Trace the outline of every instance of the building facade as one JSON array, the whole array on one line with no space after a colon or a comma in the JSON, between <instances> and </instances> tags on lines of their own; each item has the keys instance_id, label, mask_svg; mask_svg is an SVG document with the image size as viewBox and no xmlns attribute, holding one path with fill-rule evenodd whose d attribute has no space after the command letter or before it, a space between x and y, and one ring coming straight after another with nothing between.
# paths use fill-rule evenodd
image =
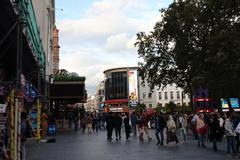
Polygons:
<instances>
[{"instance_id":1,"label":"building facade","mask_svg":"<svg viewBox=\"0 0 240 160\"><path fill-rule=\"evenodd\" d=\"M52 49L53 63L53 74L56 74L59 70L59 61L60 63L59 54L59 48L60 50L59 41L59 31L56 26L54 26L53 31L53 49L52 47L53 51Z\"/></svg>"},{"instance_id":2,"label":"building facade","mask_svg":"<svg viewBox=\"0 0 240 160\"><path fill-rule=\"evenodd\" d=\"M122 110L122 106L126 107L126 106L130 109L136 107L137 103L141 103L145 104L147 108L156 108L157 106L164 107L170 102L174 102L178 106L188 106L190 103L190 99L189 95L184 93L182 88L177 87L176 84L170 84L163 88L154 87L152 91L147 83L142 83L141 77L138 76L138 67L126 67L124 68L115 68L104 71L105 81L104 91L105 93L105 106L109 106L110 109L115 107L115 110Z\"/></svg>"},{"instance_id":3,"label":"building facade","mask_svg":"<svg viewBox=\"0 0 240 160\"><path fill-rule=\"evenodd\" d=\"M177 87L176 84L170 84L163 88L153 87L155 88L151 91L150 87L146 84L142 84L141 81L142 83L141 79L139 79L140 83L139 88L140 95L139 93L140 101L140 103L144 103L149 108L154 108L158 106L163 107L170 102L174 102L177 106L185 106L189 105L190 101L190 99L189 95L184 93L182 88Z\"/></svg>"},{"instance_id":4,"label":"building facade","mask_svg":"<svg viewBox=\"0 0 240 160\"><path fill-rule=\"evenodd\" d=\"M105 85L104 86L105 100L104 102L107 109L112 112L127 112L129 111L129 107L134 107L137 105L138 99L138 88L137 67L124 67L122 68L115 68L104 71L105 80L104 81Z\"/></svg>"},{"instance_id":5,"label":"building facade","mask_svg":"<svg viewBox=\"0 0 240 160\"><path fill-rule=\"evenodd\" d=\"M53 44L53 39L55 24L55 0L33 0L33 5L36 18L38 25L39 30L44 52L45 52L46 63L45 66L45 75L52 75L53 73L53 56L52 52L54 51ZM48 78L50 77L46 77L46 80L50 79Z\"/></svg>"}]
</instances>

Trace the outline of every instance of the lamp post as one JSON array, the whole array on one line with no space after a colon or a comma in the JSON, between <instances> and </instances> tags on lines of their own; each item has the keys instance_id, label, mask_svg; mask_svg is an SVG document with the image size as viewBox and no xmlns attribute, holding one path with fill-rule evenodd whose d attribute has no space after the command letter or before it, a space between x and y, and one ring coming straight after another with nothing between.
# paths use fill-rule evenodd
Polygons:
<instances>
[{"instance_id":1,"label":"lamp post","mask_svg":"<svg viewBox=\"0 0 240 160\"><path fill-rule=\"evenodd\" d=\"M183 112L183 97L184 93L183 90L181 94L182 102L182 114Z\"/></svg>"}]
</instances>

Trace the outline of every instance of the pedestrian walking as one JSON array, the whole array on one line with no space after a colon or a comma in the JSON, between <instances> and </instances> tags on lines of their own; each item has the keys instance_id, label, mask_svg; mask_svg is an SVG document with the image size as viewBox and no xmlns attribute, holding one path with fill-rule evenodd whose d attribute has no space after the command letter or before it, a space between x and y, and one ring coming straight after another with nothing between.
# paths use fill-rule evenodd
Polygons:
<instances>
[{"instance_id":1,"label":"pedestrian walking","mask_svg":"<svg viewBox=\"0 0 240 160\"><path fill-rule=\"evenodd\" d=\"M164 138L165 140L164 135L164 130L166 127L166 121L164 117L163 117L161 112L157 112L156 114L155 121L155 135L157 139L157 145L160 145L158 144L163 145L164 143ZM159 136L160 133L160 138Z\"/></svg>"},{"instance_id":2,"label":"pedestrian walking","mask_svg":"<svg viewBox=\"0 0 240 160\"><path fill-rule=\"evenodd\" d=\"M99 116L95 111L93 114L93 124L92 129L93 127L93 133L94 131L98 132L99 124Z\"/></svg>"},{"instance_id":3,"label":"pedestrian walking","mask_svg":"<svg viewBox=\"0 0 240 160\"><path fill-rule=\"evenodd\" d=\"M138 135L137 134L137 115L135 111L133 112L132 113L130 117L131 117L131 128L134 136Z\"/></svg>"},{"instance_id":4,"label":"pedestrian walking","mask_svg":"<svg viewBox=\"0 0 240 160\"><path fill-rule=\"evenodd\" d=\"M129 140L131 129L129 122L129 114L127 113L125 113L124 120L123 118L125 128L126 138L127 142Z\"/></svg>"},{"instance_id":5,"label":"pedestrian walking","mask_svg":"<svg viewBox=\"0 0 240 160\"><path fill-rule=\"evenodd\" d=\"M143 141L144 140L143 135L144 137L144 131L147 136L148 138L148 140L152 140L152 138L151 138L148 130L148 126L149 118L148 119L147 115L145 111L143 111L140 116L139 127L139 137L140 141Z\"/></svg>"},{"instance_id":6,"label":"pedestrian walking","mask_svg":"<svg viewBox=\"0 0 240 160\"><path fill-rule=\"evenodd\" d=\"M177 145L178 142L179 143L176 133L176 125L175 121L174 121L172 116L170 115L167 122L167 143L172 142L170 141L175 141Z\"/></svg>"},{"instance_id":7,"label":"pedestrian walking","mask_svg":"<svg viewBox=\"0 0 240 160\"><path fill-rule=\"evenodd\" d=\"M234 156L238 153L236 153L236 149L235 146L236 148L235 141L236 133L234 128L233 125L233 114L232 112L228 112L226 113L227 117L225 121L225 126L224 124L225 129L225 133L227 140L227 150L229 157L231 154L231 150L232 152L232 156Z\"/></svg>"},{"instance_id":8,"label":"pedestrian walking","mask_svg":"<svg viewBox=\"0 0 240 160\"><path fill-rule=\"evenodd\" d=\"M116 113L115 122L115 131L116 139L117 141L121 139L121 133L122 121L123 121L121 116L120 113Z\"/></svg>"},{"instance_id":9,"label":"pedestrian walking","mask_svg":"<svg viewBox=\"0 0 240 160\"><path fill-rule=\"evenodd\" d=\"M180 113L178 116L177 121L179 133L183 140L184 141L186 141L186 135L187 121L184 116Z\"/></svg>"},{"instance_id":10,"label":"pedestrian walking","mask_svg":"<svg viewBox=\"0 0 240 160\"><path fill-rule=\"evenodd\" d=\"M207 133L207 129L208 130L206 125L204 121L204 117L203 114L201 114L197 117L196 124L196 129L198 137L198 146L205 147L204 138Z\"/></svg>"},{"instance_id":11,"label":"pedestrian walking","mask_svg":"<svg viewBox=\"0 0 240 160\"><path fill-rule=\"evenodd\" d=\"M112 131L114 126L113 125L113 117L112 112L109 112L107 116L106 117L106 124L107 134L107 138L108 140L112 140Z\"/></svg>"},{"instance_id":12,"label":"pedestrian walking","mask_svg":"<svg viewBox=\"0 0 240 160\"><path fill-rule=\"evenodd\" d=\"M90 113L87 115L86 124L88 134L91 134L92 132L93 121L92 114Z\"/></svg>"},{"instance_id":13,"label":"pedestrian walking","mask_svg":"<svg viewBox=\"0 0 240 160\"><path fill-rule=\"evenodd\" d=\"M217 114L215 114L211 116L210 119L209 127L210 133L210 140L213 144L213 149L216 153L217 149L217 140L218 142L221 137L220 134L221 134L220 129L220 125Z\"/></svg>"},{"instance_id":14,"label":"pedestrian walking","mask_svg":"<svg viewBox=\"0 0 240 160\"><path fill-rule=\"evenodd\" d=\"M198 140L198 137L196 127L196 121L198 118L198 116L196 112L195 114L191 116L191 127L194 138L193 136L193 140Z\"/></svg>"}]
</instances>

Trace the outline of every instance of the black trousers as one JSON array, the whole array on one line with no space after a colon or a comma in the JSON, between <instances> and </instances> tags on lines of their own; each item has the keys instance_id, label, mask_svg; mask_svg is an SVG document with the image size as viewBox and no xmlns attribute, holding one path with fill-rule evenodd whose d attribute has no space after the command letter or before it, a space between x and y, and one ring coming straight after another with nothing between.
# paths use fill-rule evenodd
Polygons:
<instances>
[{"instance_id":1,"label":"black trousers","mask_svg":"<svg viewBox=\"0 0 240 160\"><path fill-rule=\"evenodd\" d=\"M107 138L108 140L112 139L112 134L113 128L114 127L110 126L105 127L107 128Z\"/></svg>"},{"instance_id":2,"label":"black trousers","mask_svg":"<svg viewBox=\"0 0 240 160\"><path fill-rule=\"evenodd\" d=\"M128 126L125 126L126 137L126 141L130 136L130 128L131 130L130 125L126 125Z\"/></svg>"},{"instance_id":3,"label":"black trousers","mask_svg":"<svg viewBox=\"0 0 240 160\"><path fill-rule=\"evenodd\" d=\"M120 126L116 127L115 128L115 132L116 138L121 138L121 126L119 127Z\"/></svg>"}]
</instances>

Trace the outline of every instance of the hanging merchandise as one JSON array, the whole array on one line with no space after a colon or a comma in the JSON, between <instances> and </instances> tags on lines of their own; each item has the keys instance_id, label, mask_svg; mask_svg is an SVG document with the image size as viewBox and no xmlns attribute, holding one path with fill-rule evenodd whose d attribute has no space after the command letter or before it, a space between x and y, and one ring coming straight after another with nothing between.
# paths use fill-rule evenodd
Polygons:
<instances>
[{"instance_id":1,"label":"hanging merchandise","mask_svg":"<svg viewBox=\"0 0 240 160\"><path fill-rule=\"evenodd\" d=\"M11 94L10 96L11 84L9 83L0 83L0 160L4 159L8 159L9 157L8 152L10 151L9 146L9 125L9 118L10 106Z\"/></svg>"},{"instance_id":2,"label":"hanging merchandise","mask_svg":"<svg viewBox=\"0 0 240 160\"><path fill-rule=\"evenodd\" d=\"M5 154L7 154L6 148L7 144L6 138L7 134L6 136L7 132L7 109L6 111L7 104L0 104L0 160L2 159L2 156L3 158Z\"/></svg>"},{"instance_id":3,"label":"hanging merchandise","mask_svg":"<svg viewBox=\"0 0 240 160\"><path fill-rule=\"evenodd\" d=\"M37 142L40 143L41 136L40 132L41 122L41 107L40 100L38 97L37 102L37 132L36 139L37 137Z\"/></svg>"}]
</instances>

